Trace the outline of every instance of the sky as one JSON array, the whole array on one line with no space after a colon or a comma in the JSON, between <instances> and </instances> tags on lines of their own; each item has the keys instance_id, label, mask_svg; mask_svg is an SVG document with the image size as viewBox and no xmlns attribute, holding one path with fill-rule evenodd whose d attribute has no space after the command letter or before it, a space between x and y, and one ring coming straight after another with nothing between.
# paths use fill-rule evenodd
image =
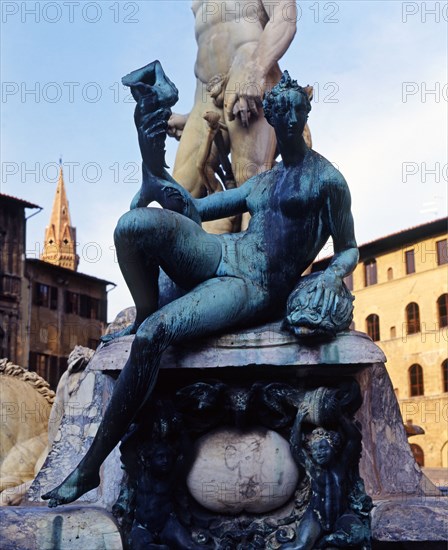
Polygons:
<instances>
[{"instance_id":1,"label":"sky","mask_svg":"<svg viewBox=\"0 0 448 550\"><path fill-rule=\"evenodd\" d=\"M140 185L140 156L133 121L133 100L120 82L123 75L158 58L167 74L180 90L180 100L173 110L185 114L191 109L195 85L193 66L197 54L190 0L17 2L2 0L1 4L1 173L0 191L36 203L44 209L27 221L27 257L39 257L57 183L58 162L61 155L72 221L77 230L79 271L114 282L118 286L109 293L109 319L133 303L116 262L112 234L118 218L129 209L130 202ZM297 35L279 64L301 83L314 85L314 99L309 121L314 149L336 164L350 186L357 239L359 244L447 215L448 148L447 143L448 107L448 2L359 0L335 1L298 2ZM178 142L167 139L167 163L172 167Z\"/></svg>"}]
</instances>

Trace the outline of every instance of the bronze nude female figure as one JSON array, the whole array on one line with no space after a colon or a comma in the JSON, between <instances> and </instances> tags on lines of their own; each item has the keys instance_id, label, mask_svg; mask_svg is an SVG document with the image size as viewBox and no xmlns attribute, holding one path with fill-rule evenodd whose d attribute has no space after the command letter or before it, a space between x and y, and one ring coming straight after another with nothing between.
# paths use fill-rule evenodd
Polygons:
<instances>
[{"instance_id":1,"label":"bronze nude female figure","mask_svg":"<svg viewBox=\"0 0 448 550\"><path fill-rule=\"evenodd\" d=\"M275 130L282 161L269 171L254 176L238 188L195 199L171 178L164 166L164 145L170 109L177 99L177 89L164 75L161 64L157 61L125 77L123 82L130 86L136 102L135 119L143 161L143 185L128 211L119 220L114 235L119 265L135 302L137 314L135 323L120 334L135 334L129 359L119 377L101 425L87 454L63 483L42 497L54 506L70 502L99 485L99 467L117 444L140 409L150 399L157 377L161 355L168 346L187 339L276 319L284 315L287 300L305 269L309 266L331 235L335 253L327 269L312 282L313 306L324 318L339 308L343 279L356 267L358 255L350 206L350 193L344 178L330 162L306 146L302 134L311 107L306 93L285 71L280 82L264 98L265 117ZM240 233L217 235L208 234L200 227L200 222L238 214L249 211L251 218L248 229ZM184 291L184 295L167 303L159 293L158 279L160 268ZM146 208L152 200L157 200L163 208Z\"/></svg>"}]
</instances>

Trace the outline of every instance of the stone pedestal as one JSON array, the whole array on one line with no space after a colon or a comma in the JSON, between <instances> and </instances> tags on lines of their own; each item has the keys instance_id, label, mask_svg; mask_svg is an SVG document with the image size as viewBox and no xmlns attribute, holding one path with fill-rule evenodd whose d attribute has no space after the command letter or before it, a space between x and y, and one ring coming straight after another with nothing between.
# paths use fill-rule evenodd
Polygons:
<instances>
[{"instance_id":1,"label":"stone pedestal","mask_svg":"<svg viewBox=\"0 0 448 550\"><path fill-rule=\"evenodd\" d=\"M360 469L368 494L374 499L376 507L372 513L373 540L381 542L443 541L446 536L447 502L423 474L415 462L409 447L397 401L384 365L385 358L381 350L362 332L344 332L332 341L307 345L281 330L278 323L267 326L173 347L164 354L156 392L163 392L175 385L181 387L218 378L224 383L275 380L292 384L314 379L323 385L354 377L361 387L363 402L356 415L362 426L363 448ZM61 543L58 548L78 548L65 542L71 537L73 520L79 524L92 513L92 521L86 520L86 528L79 531L79 538L84 540L83 548L117 548L121 546L102 546L101 536L112 537L115 545L119 539L118 529L110 512L119 492L122 473L118 449L113 452L102 468L102 482L100 488L87 494L74 506L63 506L51 511L42 508L40 495L61 482L77 464L91 443L113 388L114 381L128 357L133 337L124 337L97 350L65 410L56 440L44 466L30 489L26 505L16 509L1 509L2 540L13 541L20 522L28 522L30 517L38 517L45 540L52 540L56 522ZM25 548L32 550L44 548L35 537ZM95 513L111 520L102 524ZM17 548L12 544L5 548Z\"/></svg>"}]
</instances>

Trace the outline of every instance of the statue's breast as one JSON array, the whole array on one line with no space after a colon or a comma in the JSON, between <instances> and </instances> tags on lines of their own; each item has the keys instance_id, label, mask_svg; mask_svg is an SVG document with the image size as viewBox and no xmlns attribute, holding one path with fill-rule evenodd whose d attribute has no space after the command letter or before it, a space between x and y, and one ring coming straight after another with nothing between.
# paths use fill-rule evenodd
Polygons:
<instances>
[{"instance_id":1,"label":"statue's breast","mask_svg":"<svg viewBox=\"0 0 448 550\"><path fill-rule=\"evenodd\" d=\"M318 192L319 184L313 179L313 174L302 171L296 173L292 172L286 175L284 179L280 181L273 193L273 204L277 206L285 217L299 219L307 218L310 216L315 216L322 205L322 198Z\"/></svg>"}]
</instances>

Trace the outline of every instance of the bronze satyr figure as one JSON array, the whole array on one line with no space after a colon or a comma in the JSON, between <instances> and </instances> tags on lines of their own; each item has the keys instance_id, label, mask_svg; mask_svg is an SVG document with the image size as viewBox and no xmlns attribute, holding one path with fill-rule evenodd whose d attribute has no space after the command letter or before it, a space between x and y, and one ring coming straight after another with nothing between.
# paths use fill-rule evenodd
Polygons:
<instances>
[{"instance_id":1,"label":"bronze satyr figure","mask_svg":"<svg viewBox=\"0 0 448 550\"><path fill-rule=\"evenodd\" d=\"M63 483L42 497L52 506L70 502L99 485L99 467L118 443L141 408L151 396L157 378L161 356L168 346L196 337L280 318L284 314L287 300L304 270L310 265L329 237L333 238L335 253L328 267L306 292L313 292L313 306L323 318L336 311L342 300L343 279L356 267L358 256L350 205L350 194L345 179L331 163L306 145L302 135L311 108L307 94L285 71L281 80L264 99L265 116L275 131L282 161L269 171L254 176L240 187L194 200L186 190L176 183L164 168L164 145L170 108L177 100L177 89L164 75L161 64L157 61L125 77L123 82L130 87L136 101L135 120L143 162L143 183L128 212L119 219L114 235L119 265L135 302L137 313L135 324L114 336L135 333L130 356L117 381L113 394L93 442L85 457ZM249 212L251 217L248 229L240 233L217 235L208 234L200 227L200 222L239 214ZM183 290L184 295L169 302L159 295L159 273L160 267ZM152 200L157 200L163 208L146 208Z\"/></svg>"}]
</instances>

